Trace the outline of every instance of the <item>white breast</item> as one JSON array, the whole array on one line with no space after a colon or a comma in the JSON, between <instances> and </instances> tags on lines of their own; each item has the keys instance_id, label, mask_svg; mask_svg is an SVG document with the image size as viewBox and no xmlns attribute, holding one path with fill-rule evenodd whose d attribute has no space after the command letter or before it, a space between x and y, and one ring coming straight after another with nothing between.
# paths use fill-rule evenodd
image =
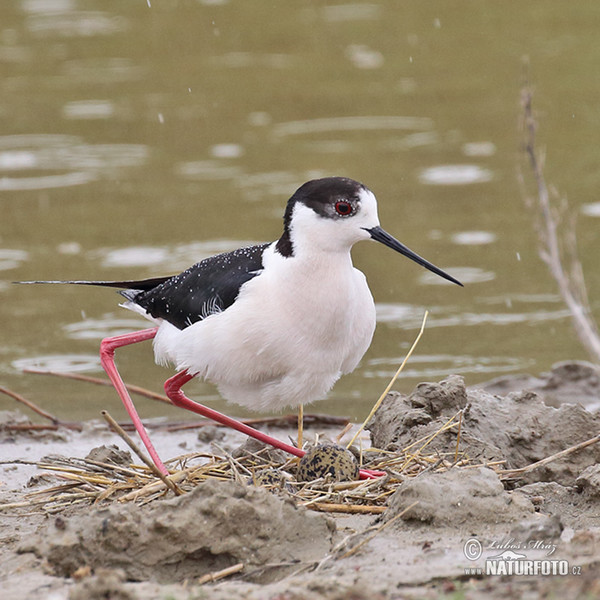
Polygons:
<instances>
[{"instance_id":1,"label":"white breast","mask_svg":"<svg viewBox=\"0 0 600 600\"><path fill-rule=\"evenodd\" d=\"M284 257L277 253L272 245L265 252L263 273L243 285L236 302L222 313L212 315L181 331L166 322L161 323L154 344L157 363L173 362L178 369L186 369L216 384L224 398L255 409L275 409L303 404L323 397L341 375L354 369L370 345L375 326L375 312L374 303L363 274L352 266L349 252L326 256Z\"/></svg>"}]
</instances>

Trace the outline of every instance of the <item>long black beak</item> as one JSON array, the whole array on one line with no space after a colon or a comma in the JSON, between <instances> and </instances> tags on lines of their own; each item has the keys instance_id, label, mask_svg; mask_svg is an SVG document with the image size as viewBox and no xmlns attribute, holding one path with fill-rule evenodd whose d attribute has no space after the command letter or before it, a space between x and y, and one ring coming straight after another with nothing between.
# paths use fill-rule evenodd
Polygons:
<instances>
[{"instance_id":1,"label":"long black beak","mask_svg":"<svg viewBox=\"0 0 600 600\"><path fill-rule=\"evenodd\" d=\"M414 252L393 237L380 227L376 226L371 228L364 228L371 236L375 240L383 244L409 258L432 272L449 281L463 287L463 284Z\"/></svg>"}]
</instances>

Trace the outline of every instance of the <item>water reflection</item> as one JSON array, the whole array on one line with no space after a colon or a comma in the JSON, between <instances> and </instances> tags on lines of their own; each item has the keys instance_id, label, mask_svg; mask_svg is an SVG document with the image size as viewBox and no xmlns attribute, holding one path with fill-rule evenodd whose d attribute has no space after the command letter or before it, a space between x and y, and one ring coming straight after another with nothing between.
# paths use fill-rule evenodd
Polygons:
<instances>
[{"instance_id":1,"label":"water reflection","mask_svg":"<svg viewBox=\"0 0 600 600\"><path fill-rule=\"evenodd\" d=\"M29 253L25 251L21 250L13 249L4 249L0 248L0 271L13 269L19 267L22 262L26 261L29 257Z\"/></svg>"},{"instance_id":2,"label":"water reflection","mask_svg":"<svg viewBox=\"0 0 600 600\"><path fill-rule=\"evenodd\" d=\"M85 100L69 102L63 106L62 114L63 118L72 120L89 119L109 119L115 115L115 106L113 102L109 100Z\"/></svg>"},{"instance_id":3,"label":"water reflection","mask_svg":"<svg viewBox=\"0 0 600 600\"><path fill-rule=\"evenodd\" d=\"M326 21L333 22L344 22L349 21L372 20L377 19L382 15L383 7L374 3L358 3L354 4L345 4L326 6L321 9L322 18Z\"/></svg>"},{"instance_id":4,"label":"water reflection","mask_svg":"<svg viewBox=\"0 0 600 600\"><path fill-rule=\"evenodd\" d=\"M589 203L582 205L581 210L582 214L592 217L600 217L600 202L596 202L592 203Z\"/></svg>"},{"instance_id":5,"label":"water reflection","mask_svg":"<svg viewBox=\"0 0 600 600\"><path fill-rule=\"evenodd\" d=\"M238 158L244 155L244 148L240 144L230 143L222 143L212 146L209 150L211 155L216 158Z\"/></svg>"},{"instance_id":6,"label":"water reflection","mask_svg":"<svg viewBox=\"0 0 600 600\"><path fill-rule=\"evenodd\" d=\"M148 326L148 322L141 318L137 319L132 318L128 319L124 318L118 318L108 315L99 319L93 319L89 318L79 322L66 325L63 328L68 338L77 340L90 339L102 339L106 337L116 336L140 329Z\"/></svg>"},{"instance_id":7,"label":"water reflection","mask_svg":"<svg viewBox=\"0 0 600 600\"><path fill-rule=\"evenodd\" d=\"M112 15L105 12L76 10L74 3L69 0L24 0L21 5L24 12L30 13L25 20L25 28L36 37L88 37L102 35L110 35L126 31L130 27L127 19L120 15Z\"/></svg>"},{"instance_id":8,"label":"water reflection","mask_svg":"<svg viewBox=\"0 0 600 600\"><path fill-rule=\"evenodd\" d=\"M465 231L461 232L457 232L451 236L451 241L458 245L486 245L495 242L497 237L494 233L487 231Z\"/></svg>"},{"instance_id":9,"label":"water reflection","mask_svg":"<svg viewBox=\"0 0 600 600\"><path fill-rule=\"evenodd\" d=\"M417 130L433 128L433 120L425 117L397 116L351 116L349 117L341 117L323 118L285 122L277 124L273 127L273 134L278 137L298 135L303 135L336 131L400 130Z\"/></svg>"},{"instance_id":10,"label":"water reflection","mask_svg":"<svg viewBox=\"0 0 600 600\"><path fill-rule=\"evenodd\" d=\"M493 173L488 169L476 165L464 164L456 164L454 165L440 165L424 169L419 175L419 179L422 183L432 185L464 185L468 184L488 182L493 179Z\"/></svg>"},{"instance_id":11,"label":"water reflection","mask_svg":"<svg viewBox=\"0 0 600 600\"><path fill-rule=\"evenodd\" d=\"M58 85L64 84L70 86L76 84L82 85L91 84L115 84L135 81L143 78L147 71L145 67L139 65L129 58L111 57L100 57L102 58L78 59L63 61L61 69L62 75L56 75L54 79Z\"/></svg>"},{"instance_id":12,"label":"water reflection","mask_svg":"<svg viewBox=\"0 0 600 600\"><path fill-rule=\"evenodd\" d=\"M267 172L249 173L240 178L235 181L236 186L243 191L246 199L257 201L264 200L264 195L273 195L285 197L289 195L290 190L299 184L298 175L291 171L269 171ZM273 216L279 218L281 217L281 208L279 207L274 211Z\"/></svg>"},{"instance_id":13,"label":"water reflection","mask_svg":"<svg viewBox=\"0 0 600 600\"><path fill-rule=\"evenodd\" d=\"M350 44L345 50L345 54L348 59L356 68L363 69L376 69L382 67L384 63L384 57L382 53L366 45L360 44Z\"/></svg>"},{"instance_id":14,"label":"water reflection","mask_svg":"<svg viewBox=\"0 0 600 600\"><path fill-rule=\"evenodd\" d=\"M479 156L486 157L494 155L496 152L496 146L493 142L487 141L481 142L471 142L463 144L462 149L463 153L467 156Z\"/></svg>"},{"instance_id":15,"label":"water reflection","mask_svg":"<svg viewBox=\"0 0 600 600\"><path fill-rule=\"evenodd\" d=\"M175 166L175 174L187 179L198 181L221 180L228 180L243 175L243 170L237 166L225 165L215 160L203 160L199 161L193 161L181 163Z\"/></svg>"},{"instance_id":16,"label":"water reflection","mask_svg":"<svg viewBox=\"0 0 600 600\"><path fill-rule=\"evenodd\" d=\"M283 54L260 54L245 52L230 52L213 58L212 63L217 66L231 68L247 68L251 67L266 68L275 68L280 69L293 66L293 61L289 55Z\"/></svg>"},{"instance_id":17,"label":"water reflection","mask_svg":"<svg viewBox=\"0 0 600 600\"><path fill-rule=\"evenodd\" d=\"M27 13L39 13L43 14L50 13L59 13L75 10L75 0L21 0L21 9Z\"/></svg>"},{"instance_id":18,"label":"water reflection","mask_svg":"<svg viewBox=\"0 0 600 600\"><path fill-rule=\"evenodd\" d=\"M465 285L470 284L487 282L495 279L496 275L494 272L474 267L451 267L444 270L449 273ZM453 285L453 284L428 271L419 274L419 282L425 285L433 285L437 286L444 285Z\"/></svg>"},{"instance_id":19,"label":"water reflection","mask_svg":"<svg viewBox=\"0 0 600 600\"><path fill-rule=\"evenodd\" d=\"M101 259L101 265L106 268L137 267L144 266L151 267L156 272L162 271L166 273L180 271L205 258L224 252L234 250L240 247L254 245L256 241L232 240L211 240L177 245L172 247L160 246L146 246L98 249L90 252L88 256L94 260Z\"/></svg>"},{"instance_id":20,"label":"water reflection","mask_svg":"<svg viewBox=\"0 0 600 600\"><path fill-rule=\"evenodd\" d=\"M31 370L51 371L65 373L98 372L102 370L99 356L95 355L77 354L57 354L32 357L14 360L11 364L17 371Z\"/></svg>"},{"instance_id":21,"label":"water reflection","mask_svg":"<svg viewBox=\"0 0 600 600\"><path fill-rule=\"evenodd\" d=\"M502 305L506 308L515 310L510 312L502 311L500 307L494 312L489 311L475 312L465 311L456 306L438 306L428 307L429 313L427 321L427 328L490 325L502 326L523 323L537 323L549 321L554 321L570 317L570 312L564 308L559 308L552 310L539 308L540 303L549 302L560 304L560 300L557 296L547 295L534 295L530 297L515 297L511 299L501 298L493 304ZM421 325L425 308L408 304L378 303L376 307L377 313L377 321L398 329L409 330L418 329ZM521 302L534 306L525 310L515 308ZM491 304L490 299L485 299L485 304Z\"/></svg>"},{"instance_id":22,"label":"water reflection","mask_svg":"<svg viewBox=\"0 0 600 600\"><path fill-rule=\"evenodd\" d=\"M470 373L485 374L503 373L523 370L536 361L521 358L498 356L440 355L416 354L412 355L410 361L400 375L400 378L408 378L422 380L426 378L436 378L445 377L450 373L458 373L465 375ZM390 379L404 359L404 356L392 358L388 357L369 360L363 375L368 378L383 378Z\"/></svg>"},{"instance_id":23,"label":"water reflection","mask_svg":"<svg viewBox=\"0 0 600 600\"><path fill-rule=\"evenodd\" d=\"M81 185L89 183L95 180L96 176L92 173L82 172L73 172L68 174L39 176L35 177L21 177L17 178L4 176L0 178L0 191L13 191L36 190L68 187Z\"/></svg>"},{"instance_id":24,"label":"water reflection","mask_svg":"<svg viewBox=\"0 0 600 600\"><path fill-rule=\"evenodd\" d=\"M10 191L47 189L80 185L93 181L99 177L118 169L140 166L146 162L148 155L147 146L136 144L86 144L80 137L56 134L30 134L26 135L0 136L0 190ZM47 171L66 171L58 174L48 174Z\"/></svg>"},{"instance_id":25,"label":"water reflection","mask_svg":"<svg viewBox=\"0 0 600 600\"><path fill-rule=\"evenodd\" d=\"M384 149L395 151L404 151L420 147L428 146L439 143L440 137L438 133L434 131L426 131L406 135L400 138L388 138L379 142L379 145Z\"/></svg>"}]
</instances>

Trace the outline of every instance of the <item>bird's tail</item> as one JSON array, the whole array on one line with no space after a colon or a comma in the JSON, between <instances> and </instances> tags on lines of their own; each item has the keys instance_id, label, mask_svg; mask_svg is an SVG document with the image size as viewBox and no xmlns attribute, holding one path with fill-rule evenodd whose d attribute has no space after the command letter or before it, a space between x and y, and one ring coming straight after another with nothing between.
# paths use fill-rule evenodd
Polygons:
<instances>
[{"instance_id":1,"label":"bird's tail","mask_svg":"<svg viewBox=\"0 0 600 600\"><path fill-rule=\"evenodd\" d=\"M97 281L75 280L46 280L24 281L15 281L14 284L63 284L86 285L117 288L122 289L129 289L145 291L153 289L170 278L170 276L151 278L142 280L126 281Z\"/></svg>"}]
</instances>

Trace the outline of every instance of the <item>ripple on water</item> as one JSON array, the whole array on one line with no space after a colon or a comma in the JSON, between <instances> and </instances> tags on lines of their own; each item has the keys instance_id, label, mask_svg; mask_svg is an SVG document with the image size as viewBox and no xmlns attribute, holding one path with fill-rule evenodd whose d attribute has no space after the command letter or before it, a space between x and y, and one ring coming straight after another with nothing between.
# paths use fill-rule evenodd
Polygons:
<instances>
[{"instance_id":1,"label":"ripple on water","mask_svg":"<svg viewBox=\"0 0 600 600\"><path fill-rule=\"evenodd\" d=\"M227 68L273 68L279 69L293 66L293 56L281 53L255 53L239 51L233 51L212 58L211 62L216 65Z\"/></svg>"},{"instance_id":2,"label":"ripple on water","mask_svg":"<svg viewBox=\"0 0 600 600\"><path fill-rule=\"evenodd\" d=\"M69 338L78 340L89 339L101 339L131 332L147 326L147 322L143 318L135 319L127 319L111 317L106 317L99 319L86 319L82 321L65 325L63 328Z\"/></svg>"},{"instance_id":3,"label":"ripple on water","mask_svg":"<svg viewBox=\"0 0 600 600\"><path fill-rule=\"evenodd\" d=\"M467 156L490 156L494 155L496 151L496 147L494 143L489 141L485 141L481 142L473 142L465 143L462 148L463 153Z\"/></svg>"},{"instance_id":4,"label":"ripple on water","mask_svg":"<svg viewBox=\"0 0 600 600\"><path fill-rule=\"evenodd\" d=\"M243 175L243 170L238 166L228 164L224 164L216 160L202 160L198 161L183 162L174 166L175 174L186 179L194 181L227 180Z\"/></svg>"},{"instance_id":5,"label":"ripple on water","mask_svg":"<svg viewBox=\"0 0 600 600\"><path fill-rule=\"evenodd\" d=\"M31 370L50 371L64 373L93 372L101 370L100 358L96 355L76 354L50 355L32 357L15 360L11 363L14 368L20 371L29 369Z\"/></svg>"},{"instance_id":6,"label":"ripple on water","mask_svg":"<svg viewBox=\"0 0 600 600\"><path fill-rule=\"evenodd\" d=\"M26 261L29 257L29 253L25 251L21 250L13 249L4 249L0 248L0 271L13 269L19 267L22 262Z\"/></svg>"},{"instance_id":7,"label":"ripple on water","mask_svg":"<svg viewBox=\"0 0 600 600\"><path fill-rule=\"evenodd\" d=\"M105 36L123 32L129 28L129 21L121 15L112 15L102 11L60 10L62 11L38 12L26 18L25 25L29 32L38 37L84 37Z\"/></svg>"},{"instance_id":8,"label":"ripple on water","mask_svg":"<svg viewBox=\"0 0 600 600\"><path fill-rule=\"evenodd\" d=\"M457 164L453 165L440 165L424 169L420 174L419 179L422 183L430 185L464 185L477 183L490 182L493 178L493 174L491 170L472 164L466 164L460 165Z\"/></svg>"},{"instance_id":9,"label":"ripple on water","mask_svg":"<svg viewBox=\"0 0 600 600\"><path fill-rule=\"evenodd\" d=\"M443 269L464 284L480 283L490 281L496 278L495 272L472 267L455 267ZM455 285L450 282L429 271L424 271L419 277L420 283L427 285Z\"/></svg>"},{"instance_id":10,"label":"ripple on water","mask_svg":"<svg viewBox=\"0 0 600 600\"><path fill-rule=\"evenodd\" d=\"M91 259L100 259L103 267L112 268L119 267L151 267L153 272L164 271L168 273L183 270L205 258L242 247L255 244L258 242L243 240L212 240L178 245L173 247L161 246L141 246L118 248L106 248L94 250L89 253Z\"/></svg>"},{"instance_id":11,"label":"ripple on water","mask_svg":"<svg viewBox=\"0 0 600 600\"><path fill-rule=\"evenodd\" d=\"M383 54L377 50L363 44L351 44L345 48L345 54L347 59L358 69L376 69L382 67L385 61Z\"/></svg>"},{"instance_id":12,"label":"ripple on water","mask_svg":"<svg viewBox=\"0 0 600 600\"><path fill-rule=\"evenodd\" d=\"M519 298L488 299L487 304L499 304L503 309L494 312L490 311L467 312L451 306L444 307L438 306L430 307L427 322L427 329L439 327L456 327L490 325L504 326L524 323L533 324L563 319L570 317L570 311L565 308L559 308L554 310L530 305L539 303L534 299L523 301L526 306L517 309ZM411 305L390 303L382 304L377 303L376 307L377 313L377 321L388 326L404 330L415 330L420 328L425 308ZM540 295L540 302L559 302L558 297L548 297Z\"/></svg>"},{"instance_id":13,"label":"ripple on water","mask_svg":"<svg viewBox=\"0 0 600 600\"><path fill-rule=\"evenodd\" d=\"M408 304L396 303L376 303L376 318L378 323L401 324L402 329L411 329L419 327L422 323L425 310L424 308Z\"/></svg>"},{"instance_id":14,"label":"ripple on water","mask_svg":"<svg viewBox=\"0 0 600 600\"><path fill-rule=\"evenodd\" d=\"M92 257L102 257L102 267L127 267L150 266L166 262L169 254L168 250L163 247L139 246L128 247L115 249L103 249L95 250L91 253Z\"/></svg>"},{"instance_id":15,"label":"ripple on water","mask_svg":"<svg viewBox=\"0 0 600 600\"><path fill-rule=\"evenodd\" d=\"M591 203L587 203L582 205L580 210L584 215L592 217L600 217L600 202L595 202Z\"/></svg>"},{"instance_id":16,"label":"ripple on water","mask_svg":"<svg viewBox=\"0 0 600 600\"><path fill-rule=\"evenodd\" d=\"M452 242L458 245L485 245L490 244L496 241L496 236L494 233L486 231L466 231L454 233L451 238Z\"/></svg>"},{"instance_id":17,"label":"ripple on water","mask_svg":"<svg viewBox=\"0 0 600 600\"><path fill-rule=\"evenodd\" d=\"M277 124L273 128L274 135L280 137L337 131L398 130L427 130L433 128L433 120L426 117L400 116L350 116L348 117L341 117L321 118L286 122Z\"/></svg>"},{"instance_id":18,"label":"ripple on water","mask_svg":"<svg viewBox=\"0 0 600 600\"><path fill-rule=\"evenodd\" d=\"M70 120L88 120L107 119L113 117L115 113L115 106L113 102L109 100L93 99L88 100L67 102L63 107L62 112L63 118Z\"/></svg>"},{"instance_id":19,"label":"ripple on water","mask_svg":"<svg viewBox=\"0 0 600 600\"><path fill-rule=\"evenodd\" d=\"M30 190L66 187L88 183L105 174L127 167L141 166L147 161L148 151L147 146L135 144L85 144L79 137L54 134L30 134L24 135L0 136L0 190ZM48 174L50 170L63 172Z\"/></svg>"},{"instance_id":20,"label":"ripple on water","mask_svg":"<svg viewBox=\"0 0 600 600\"><path fill-rule=\"evenodd\" d=\"M298 174L290 171L266 171L268 172L249 173L236 179L236 186L244 192L246 199L263 201L265 195L287 196L306 180L312 178L307 173L305 177L299 177ZM281 218L280 208L277 208L275 214Z\"/></svg>"},{"instance_id":21,"label":"ripple on water","mask_svg":"<svg viewBox=\"0 0 600 600\"><path fill-rule=\"evenodd\" d=\"M75 0L21 0L20 6L23 11L27 13L37 13L46 14L51 13L71 11L75 9Z\"/></svg>"},{"instance_id":22,"label":"ripple on water","mask_svg":"<svg viewBox=\"0 0 600 600\"><path fill-rule=\"evenodd\" d=\"M116 57L104 58L75 59L63 62L62 67L61 75L57 76L58 81L66 80L70 84L103 84L107 85L135 81L143 78L146 73L146 68L135 63L132 59Z\"/></svg>"},{"instance_id":23,"label":"ripple on water","mask_svg":"<svg viewBox=\"0 0 600 600\"><path fill-rule=\"evenodd\" d=\"M326 6L320 9L324 20L330 22L342 22L366 20L373 20L377 19L382 15L383 11L382 7L373 3L347 3L345 4Z\"/></svg>"},{"instance_id":24,"label":"ripple on water","mask_svg":"<svg viewBox=\"0 0 600 600\"><path fill-rule=\"evenodd\" d=\"M489 373L494 374L506 372L520 371L535 363L534 359L527 359L516 357L494 356L487 357L464 355L438 355L414 354L401 373L399 378L409 378L413 379L447 377L448 373L467 374ZM368 378L382 378L389 379L393 376L405 357L388 357L369 360L362 374Z\"/></svg>"},{"instance_id":25,"label":"ripple on water","mask_svg":"<svg viewBox=\"0 0 600 600\"><path fill-rule=\"evenodd\" d=\"M234 143L222 143L214 145L210 148L210 153L213 157L218 158L238 158L244 155L244 149L242 145Z\"/></svg>"}]
</instances>

